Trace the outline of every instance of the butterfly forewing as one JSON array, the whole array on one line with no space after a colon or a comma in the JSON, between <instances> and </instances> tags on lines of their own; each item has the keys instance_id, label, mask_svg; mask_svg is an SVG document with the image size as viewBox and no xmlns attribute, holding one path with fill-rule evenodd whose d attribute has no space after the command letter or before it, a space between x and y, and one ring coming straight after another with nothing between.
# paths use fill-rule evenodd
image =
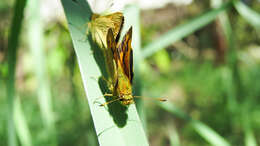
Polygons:
<instances>
[{"instance_id":1,"label":"butterfly forewing","mask_svg":"<svg viewBox=\"0 0 260 146\"><path fill-rule=\"evenodd\" d=\"M131 43L132 41L132 27L131 27L126 34L123 39L121 44L118 44L117 48L117 52L119 57L119 61L122 68L123 68L124 72L129 79L131 83L132 82L133 74L133 56Z\"/></svg>"}]
</instances>

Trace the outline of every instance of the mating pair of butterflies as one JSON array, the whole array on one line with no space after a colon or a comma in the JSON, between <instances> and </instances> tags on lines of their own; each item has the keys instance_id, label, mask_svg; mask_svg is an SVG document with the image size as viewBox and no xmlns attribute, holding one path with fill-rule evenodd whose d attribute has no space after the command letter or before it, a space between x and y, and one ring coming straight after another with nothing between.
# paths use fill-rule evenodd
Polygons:
<instances>
[{"instance_id":1,"label":"mating pair of butterflies","mask_svg":"<svg viewBox=\"0 0 260 146\"><path fill-rule=\"evenodd\" d=\"M128 105L134 102L132 92L133 68L133 53L131 44L132 40L132 26L128 31L123 38L121 42L119 42L120 36L121 31L123 26L124 20L123 14L121 12L117 12L112 14L102 16L97 14L93 14L90 23L88 23L88 28L89 26L91 32L92 38L105 52L105 59L110 78L112 78L112 85L110 89L113 94L106 94L103 96L113 96L118 97L114 100L112 100L101 105L102 106L118 100L124 105Z\"/></svg>"}]
</instances>

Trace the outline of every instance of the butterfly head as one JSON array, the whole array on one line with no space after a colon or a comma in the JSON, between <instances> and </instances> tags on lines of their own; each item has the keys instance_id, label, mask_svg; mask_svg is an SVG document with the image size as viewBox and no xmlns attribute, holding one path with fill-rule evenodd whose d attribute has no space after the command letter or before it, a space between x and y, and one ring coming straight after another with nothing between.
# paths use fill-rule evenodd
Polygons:
<instances>
[{"instance_id":1,"label":"butterfly head","mask_svg":"<svg viewBox=\"0 0 260 146\"><path fill-rule=\"evenodd\" d=\"M124 94L119 97L121 98L120 101L123 105L129 105L133 103L134 103L133 96L130 94Z\"/></svg>"}]
</instances>

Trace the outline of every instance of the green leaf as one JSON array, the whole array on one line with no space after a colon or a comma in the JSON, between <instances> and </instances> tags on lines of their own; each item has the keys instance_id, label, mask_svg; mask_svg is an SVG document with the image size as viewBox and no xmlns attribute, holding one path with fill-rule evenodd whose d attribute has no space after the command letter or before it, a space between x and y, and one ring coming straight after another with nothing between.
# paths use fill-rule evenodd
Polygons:
<instances>
[{"instance_id":1,"label":"green leaf","mask_svg":"<svg viewBox=\"0 0 260 146\"><path fill-rule=\"evenodd\" d=\"M47 74L48 72L46 68L46 55L45 57L43 38L44 37L43 33L43 24L42 20L40 16L40 1L34 0L28 2L27 9L30 12L28 16L28 42L31 53L33 57L33 65L32 63L34 74L35 74L38 87L37 88L37 92L38 104L40 108L42 120L45 127L43 130L45 131L46 129L47 138L48 136L49 145L57 145L56 142L56 134L55 127L54 114L52 106L52 99L50 86L48 76Z\"/></svg>"},{"instance_id":2,"label":"green leaf","mask_svg":"<svg viewBox=\"0 0 260 146\"><path fill-rule=\"evenodd\" d=\"M177 131L176 128L171 125L170 127L169 125L168 129L167 127L169 136L170 144L172 146L181 146L180 141L180 139Z\"/></svg>"},{"instance_id":3,"label":"green leaf","mask_svg":"<svg viewBox=\"0 0 260 146\"><path fill-rule=\"evenodd\" d=\"M85 24L90 21L89 19L92 13L89 6L85 0L62 0L62 2L69 26L69 28L74 47L76 53L84 87L94 124L99 143L102 146L136 146L140 145L144 146L148 145L148 142L140 120L137 113L136 108L134 103L128 107L126 107L117 102L112 103L108 105L108 107L101 107L95 102L102 97L106 89L105 83L100 80L100 76L105 76L105 68L103 60L103 52L94 44L92 42L90 38L85 40L86 36L85 34L86 28L84 28ZM105 102L104 98L102 98L101 104ZM99 77L99 82L95 79Z\"/></svg>"},{"instance_id":4,"label":"green leaf","mask_svg":"<svg viewBox=\"0 0 260 146\"><path fill-rule=\"evenodd\" d=\"M199 121L192 120L191 123L191 125L197 133L212 145L217 146L230 146L230 144L222 137L216 132L212 129L203 123Z\"/></svg>"},{"instance_id":5,"label":"green leaf","mask_svg":"<svg viewBox=\"0 0 260 146\"><path fill-rule=\"evenodd\" d=\"M19 97L16 97L14 103L14 112L15 126L17 133L18 136L21 142L21 145L24 146L32 146L32 144L31 135L26 121L25 116L23 112L21 104L20 99Z\"/></svg>"},{"instance_id":6,"label":"green leaf","mask_svg":"<svg viewBox=\"0 0 260 146\"><path fill-rule=\"evenodd\" d=\"M56 127L54 125L54 114L52 108L52 103L50 87L48 80L48 77L46 69L46 63L44 50L43 35L43 24L40 15L40 2L38 1L33 0L28 2L28 11L30 12L28 18L28 42L33 60L34 72L38 83L36 84L38 85L37 92L37 96L41 112L42 120L43 118L43 123L49 131L49 133L56 131L52 128ZM50 135L50 138L53 138L53 135ZM55 141L57 140L53 140L53 142Z\"/></svg>"},{"instance_id":7,"label":"green leaf","mask_svg":"<svg viewBox=\"0 0 260 146\"><path fill-rule=\"evenodd\" d=\"M148 57L152 55L156 52L164 48L165 48L171 44L187 36L197 30L208 24L212 21L220 14L226 10L231 6L231 3L229 2L227 3L225 3L218 8L210 10L210 11L200 16L199 16L194 19L171 30L159 38L158 40L154 41L144 48L142 54L144 58Z\"/></svg>"},{"instance_id":8,"label":"green leaf","mask_svg":"<svg viewBox=\"0 0 260 146\"><path fill-rule=\"evenodd\" d=\"M255 136L253 131L251 128L249 129L245 132L245 146L257 146L257 139L256 141Z\"/></svg>"},{"instance_id":9,"label":"green leaf","mask_svg":"<svg viewBox=\"0 0 260 146\"><path fill-rule=\"evenodd\" d=\"M175 115L176 116L189 122L190 124L197 133L209 143L212 145L217 146L219 145L224 146L229 146L230 144L222 137L216 132L212 129L206 125L199 121L194 120L188 115L179 109L174 105L170 103L166 102L164 103L160 103L159 106L163 109Z\"/></svg>"},{"instance_id":10,"label":"green leaf","mask_svg":"<svg viewBox=\"0 0 260 146\"><path fill-rule=\"evenodd\" d=\"M15 2L14 11L14 15L12 19L12 23L10 28L10 32L8 38L7 58L8 68L8 76L6 85L7 87L7 93L8 113L7 123L8 131L8 145L11 146L16 146L16 137L14 123L13 115L15 94L15 73L17 54L17 50L19 43L19 37L21 30L23 20L24 16L24 9L26 4L26 0L16 0Z\"/></svg>"},{"instance_id":11,"label":"green leaf","mask_svg":"<svg viewBox=\"0 0 260 146\"><path fill-rule=\"evenodd\" d=\"M159 51L156 53L155 54L153 58L154 58L155 62L158 67L160 71L160 72L164 73L168 73L171 67L171 62L168 52L166 50L163 50Z\"/></svg>"},{"instance_id":12,"label":"green leaf","mask_svg":"<svg viewBox=\"0 0 260 146\"><path fill-rule=\"evenodd\" d=\"M236 9L241 16L245 18L243 19L245 19L252 25L257 29L259 30L260 28L260 14L251 9L243 3L240 1L237 0L233 2Z\"/></svg>"},{"instance_id":13,"label":"green leaf","mask_svg":"<svg viewBox=\"0 0 260 146\"><path fill-rule=\"evenodd\" d=\"M244 138L245 146L257 146L257 141L254 134L254 129L252 127L250 115L250 111L251 107L252 104L250 100L247 100L251 98L250 97L246 97L247 101L245 102L244 103L240 108L242 109L241 112L241 120L240 120L242 124L243 129L245 134L244 133L245 137Z\"/></svg>"},{"instance_id":14,"label":"green leaf","mask_svg":"<svg viewBox=\"0 0 260 146\"><path fill-rule=\"evenodd\" d=\"M227 12L223 12L223 13L217 16L218 21L219 20L221 28L222 28L225 35L225 37L228 42L229 48L231 48L232 49L234 44L233 43L232 26L231 28L230 20L229 20ZM211 0L211 6L214 8L216 8L222 5L220 4L223 4L223 0Z\"/></svg>"}]
</instances>

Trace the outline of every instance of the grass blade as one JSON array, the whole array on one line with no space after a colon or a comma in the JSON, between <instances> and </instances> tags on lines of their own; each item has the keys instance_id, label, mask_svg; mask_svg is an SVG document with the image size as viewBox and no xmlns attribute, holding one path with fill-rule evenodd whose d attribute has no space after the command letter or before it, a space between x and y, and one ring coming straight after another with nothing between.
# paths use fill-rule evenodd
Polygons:
<instances>
[{"instance_id":1,"label":"grass blade","mask_svg":"<svg viewBox=\"0 0 260 146\"><path fill-rule=\"evenodd\" d=\"M219 145L224 146L230 146L230 144L222 137L216 132L212 129L203 123L202 122L193 120L192 122L191 120L191 124L195 131L202 137L212 145L217 146Z\"/></svg>"},{"instance_id":2,"label":"grass blade","mask_svg":"<svg viewBox=\"0 0 260 146\"><path fill-rule=\"evenodd\" d=\"M43 125L46 127L42 130L46 131L47 136L45 137L48 137L49 145L56 145L56 133L55 128L54 113L52 109L52 103L50 87L46 69L46 65L44 49L43 36L43 25L40 14L40 1L34 0L28 2L29 17L28 18L28 41L32 56L33 56L34 73L36 77L36 81L38 82L37 93L38 103L40 107L41 117L42 117Z\"/></svg>"},{"instance_id":3,"label":"grass blade","mask_svg":"<svg viewBox=\"0 0 260 146\"><path fill-rule=\"evenodd\" d=\"M252 25L257 29L259 30L260 26L260 14L251 9L242 2L237 0L236 0L233 2L236 9L241 16L245 18L243 19L245 19Z\"/></svg>"},{"instance_id":4,"label":"grass blade","mask_svg":"<svg viewBox=\"0 0 260 146\"><path fill-rule=\"evenodd\" d=\"M257 144L253 130L251 128L249 129L245 132L246 137L245 135L245 146L257 146Z\"/></svg>"},{"instance_id":5,"label":"grass blade","mask_svg":"<svg viewBox=\"0 0 260 146\"><path fill-rule=\"evenodd\" d=\"M185 37L204 26L208 24L212 21L220 14L226 10L231 6L231 3L229 2L227 3L225 3L218 8L210 10L210 11L200 16L199 16L192 20L173 29L168 32L159 38L158 40L154 41L144 48L142 54L144 58L148 57L152 55L156 52L179 40Z\"/></svg>"},{"instance_id":6,"label":"grass blade","mask_svg":"<svg viewBox=\"0 0 260 146\"><path fill-rule=\"evenodd\" d=\"M230 20L229 20L227 12L223 12L223 13L217 16L217 17L220 22L222 28L225 35L225 37L228 42L229 47L232 48L233 46L232 42L233 43L232 37L233 38L232 32L232 28L230 22ZM223 0L211 0L211 5L214 9L215 8L222 6L220 5L223 4Z\"/></svg>"},{"instance_id":7,"label":"grass blade","mask_svg":"<svg viewBox=\"0 0 260 146\"><path fill-rule=\"evenodd\" d=\"M92 13L89 6L85 0L62 0L64 11L66 15L69 26L70 33L72 38L74 47L77 57L79 65L83 83L87 97L91 113L94 123L100 146L125 146L140 145L144 146L149 145L143 129L134 104L130 105L128 109L116 102L108 105L108 108L100 107L99 104L95 103L98 97L102 97L104 85L94 79L101 76L105 68L102 64L104 64L102 59L102 51L98 50L89 40L84 40L85 36L85 32L86 28L83 28L88 21ZM102 103L106 101L103 100Z\"/></svg>"},{"instance_id":8,"label":"grass blade","mask_svg":"<svg viewBox=\"0 0 260 146\"><path fill-rule=\"evenodd\" d=\"M17 97L15 98L14 107L14 114L15 126L17 133L18 136L21 142L21 145L24 146L32 146L32 144L31 135L28 127L26 121L24 114L22 110L20 99L21 98Z\"/></svg>"},{"instance_id":9,"label":"grass blade","mask_svg":"<svg viewBox=\"0 0 260 146\"><path fill-rule=\"evenodd\" d=\"M248 102L244 102L246 103L241 107L240 108L242 109L241 114L241 119L242 125L245 135L244 139L245 145L246 146L257 146L257 141L254 134L254 129L252 127L250 116L250 109L251 107L249 106L253 104L249 102L253 102L249 100L246 101ZM245 98L247 99L250 99L250 97Z\"/></svg>"},{"instance_id":10,"label":"grass blade","mask_svg":"<svg viewBox=\"0 0 260 146\"><path fill-rule=\"evenodd\" d=\"M209 143L212 145L230 146L230 144L222 137L216 132L212 129L206 125L199 121L193 120L192 119L190 116L183 112L175 106L173 104L167 103L161 103L159 104L161 108L173 114L178 117L188 121L197 133Z\"/></svg>"},{"instance_id":11,"label":"grass blade","mask_svg":"<svg viewBox=\"0 0 260 146\"><path fill-rule=\"evenodd\" d=\"M43 43L43 28L41 19L40 14L40 1L37 1L33 0L28 3L29 15L28 26L28 40L29 46L31 50L34 62L35 72L36 77L39 87L38 85L37 92L38 101L40 108L41 114L44 124L48 130L49 138L52 139L52 143L55 143L54 120L54 114L52 110L51 94L50 90L50 86L48 82L47 72L46 70L45 63L45 59Z\"/></svg>"},{"instance_id":12,"label":"grass blade","mask_svg":"<svg viewBox=\"0 0 260 146\"><path fill-rule=\"evenodd\" d=\"M180 139L177 131L175 127L173 126L169 126L168 129L168 131L170 143L171 146L181 146L180 141Z\"/></svg>"},{"instance_id":13,"label":"grass blade","mask_svg":"<svg viewBox=\"0 0 260 146\"><path fill-rule=\"evenodd\" d=\"M7 54L8 70L7 89L7 93L8 113L7 123L8 127L8 145L11 146L15 146L16 144L16 139L14 123L13 114L14 105L15 91L15 71L17 54L17 50L19 42L19 37L21 30L23 18L24 10L26 2L26 0L16 0L15 3L14 11L14 15L12 19L12 23L10 29L10 34L8 38L8 50Z\"/></svg>"}]
</instances>

